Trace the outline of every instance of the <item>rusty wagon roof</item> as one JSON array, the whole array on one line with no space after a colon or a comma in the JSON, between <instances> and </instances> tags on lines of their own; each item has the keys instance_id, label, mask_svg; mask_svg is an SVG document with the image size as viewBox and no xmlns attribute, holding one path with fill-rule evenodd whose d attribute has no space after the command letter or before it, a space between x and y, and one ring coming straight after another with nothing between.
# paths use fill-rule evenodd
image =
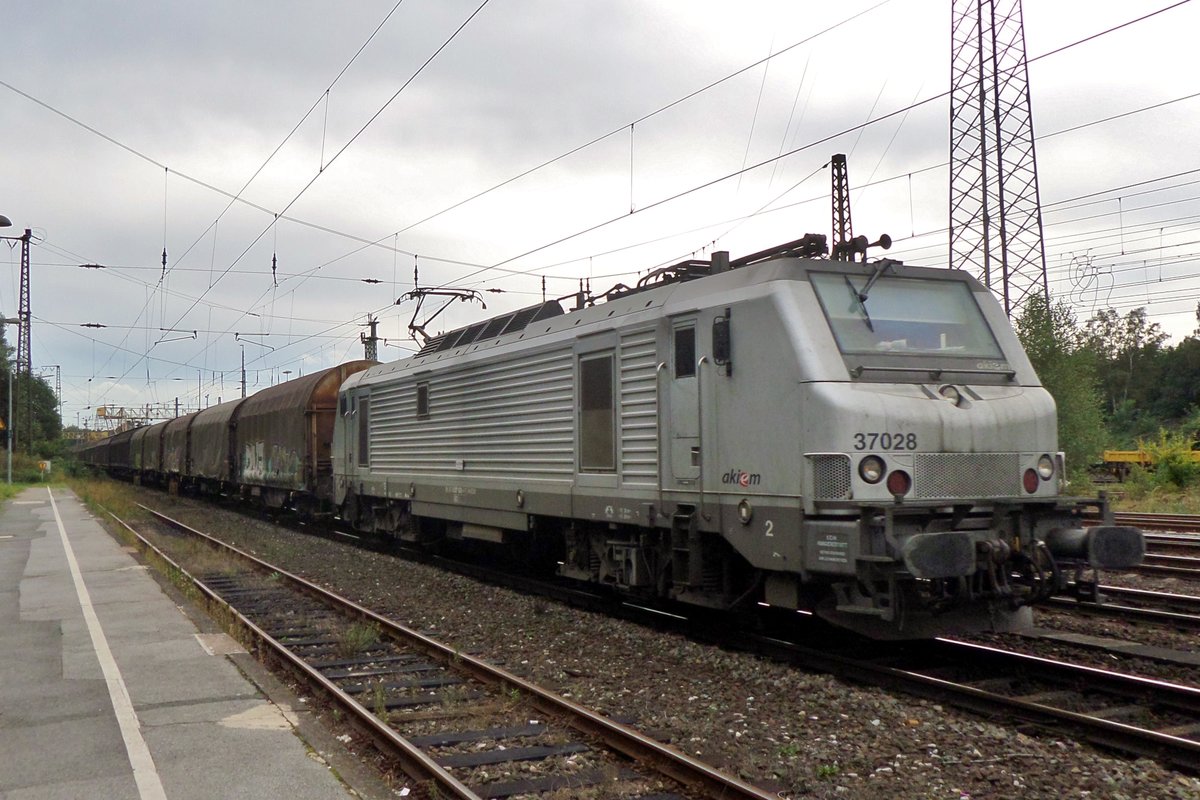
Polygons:
<instances>
[{"instance_id":1,"label":"rusty wagon roof","mask_svg":"<svg viewBox=\"0 0 1200 800\"><path fill-rule=\"evenodd\" d=\"M343 376L363 370L378 363L366 360L357 360L332 367L264 389L247 398L239 414L240 419L281 411L309 411L321 407L331 407L337 403L337 393L341 380L330 388L327 380L333 372Z\"/></svg>"},{"instance_id":2,"label":"rusty wagon roof","mask_svg":"<svg viewBox=\"0 0 1200 800\"><path fill-rule=\"evenodd\" d=\"M228 424L240 405L245 402L246 398L239 398L234 400L207 407L196 414L195 418L192 423L193 429L203 426Z\"/></svg>"}]
</instances>

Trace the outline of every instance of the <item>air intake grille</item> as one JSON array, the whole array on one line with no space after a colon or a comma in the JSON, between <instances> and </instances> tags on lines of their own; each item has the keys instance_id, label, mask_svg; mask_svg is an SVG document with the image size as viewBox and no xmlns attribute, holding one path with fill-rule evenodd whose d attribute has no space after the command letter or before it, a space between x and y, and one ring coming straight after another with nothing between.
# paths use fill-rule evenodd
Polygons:
<instances>
[{"instance_id":1,"label":"air intake grille","mask_svg":"<svg viewBox=\"0 0 1200 800\"><path fill-rule=\"evenodd\" d=\"M1015 453L978 453L974 454L917 454L914 463L914 497L930 499L962 499L1017 496L1021 493L1020 456Z\"/></svg>"},{"instance_id":2,"label":"air intake grille","mask_svg":"<svg viewBox=\"0 0 1200 800\"><path fill-rule=\"evenodd\" d=\"M813 495L815 500L841 500L850 498L851 488L851 473L850 460L848 456L836 454L811 455L814 476Z\"/></svg>"}]
</instances>

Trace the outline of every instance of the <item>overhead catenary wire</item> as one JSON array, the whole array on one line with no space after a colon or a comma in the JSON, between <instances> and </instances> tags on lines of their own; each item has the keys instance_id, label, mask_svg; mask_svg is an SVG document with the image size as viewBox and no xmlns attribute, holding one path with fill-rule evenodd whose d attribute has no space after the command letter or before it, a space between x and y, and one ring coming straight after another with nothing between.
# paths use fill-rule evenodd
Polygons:
<instances>
[{"instance_id":1,"label":"overhead catenary wire","mask_svg":"<svg viewBox=\"0 0 1200 800\"><path fill-rule=\"evenodd\" d=\"M401 94L469 24L488 4L491 0L484 0L475 9L414 72L391 96L330 158L323 166L278 213L282 216L311 188L328 167L338 160ZM200 295L176 320L175 325L179 324L220 281L232 267L237 265L270 228L268 224L243 250L226 269L221 272L210 285ZM245 315L241 315L233 322L226 333L232 330ZM207 352L211 344L204 348L203 352Z\"/></svg>"},{"instance_id":2,"label":"overhead catenary wire","mask_svg":"<svg viewBox=\"0 0 1200 800\"><path fill-rule=\"evenodd\" d=\"M624 124L621 128L608 132L519 174L412 224L401 230L377 239L361 237L281 213L281 218L317 231L355 240L366 246L379 247L386 240L487 194L595 144L624 129ZM149 156L0 79L0 85L5 87L130 153L165 170L167 166ZM1189 0L1181 0L1175 3L1085 37L1029 59L1033 62L1064 51L1107 34L1120 30L1186 4ZM635 122L642 122L763 64L768 59L760 59L656 109L638 118ZM772 54L769 58L775 58L876 10L890 1L885 0ZM245 200L241 195L254 177L237 193L231 193L176 170L176 175L229 198L233 202L241 202L274 218L275 212L265 207ZM398 2L329 86L332 87L349 68L399 6ZM426 254L424 258L442 263L481 267L481 265ZM282 147L307 116L307 113L271 155L267 161ZM308 113L317 107L321 101L320 96ZM397 250L407 255L416 255L406 250ZM340 259L333 259L326 264Z\"/></svg>"},{"instance_id":3,"label":"overhead catenary wire","mask_svg":"<svg viewBox=\"0 0 1200 800\"><path fill-rule=\"evenodd\" d=\"M866 122L820 138L758 163L710 180L641 207L636 213L644 212L754 170L846 135L860 131L866 127L908 113L917 108L950 96L950 89L871 119ZM1152 18L1171 10L1187 4L1191 0L1180 0L1175 3L1089 35L1027 60L1031 63L1062 52ZM633 213L604 220L492 264L488 269L498 268L628 218ZM480 270L464 276L461 280L467 280L489 270ZM528 274L537 270L517 270Z\"/></svg>"},{"instance_id":4,"label":"overhead catenary wire","mask_svg":"<svg viewBox=\"0 0 1200 800\"><path fill-rule=\"evenodd\" d=\"M277 214L283 215L307 192L333 163L338 160L413 82L454 40L492 0L483 0L472 12L413 73L329 159ZM238 264L270 228L269 224L253 239L231 263L228 267L219 274L213 284L219 283L229 269ZM179 316L180 320L196 306L194 304ZM210 286L200 297L204 296L214 287Z\"/></svg>"}]
</instances>

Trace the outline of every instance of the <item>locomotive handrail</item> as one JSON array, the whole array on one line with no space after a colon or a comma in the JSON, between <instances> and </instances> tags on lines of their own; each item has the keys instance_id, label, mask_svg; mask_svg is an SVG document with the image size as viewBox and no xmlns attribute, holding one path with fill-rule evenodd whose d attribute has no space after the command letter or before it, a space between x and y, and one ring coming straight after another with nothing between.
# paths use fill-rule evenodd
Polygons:
<instances>
[{"instance_id":1,"label":"locomotive handrail","mask_svg":"<svg viewBox=\"0 0 1200 800\"><path fill-rule=\"evenodd\" d=\"M697 440L698 456L697 460L699 493L698 504L701 517L706 520L710 520L711 516L706 512L705 507L704 453L703 374L703 366L710 361L707 356L703 356L696 362L697 396Z\"/></svg>"},{"instance_id":2,"label":"locomotive handrail","mask_svg":"<svg viewBox=\"0 0 1200 800\"><path fill-rule=\"evenodd\" d=\"M659 426L660 430L657 436L657 452L658 462L657 466L658 514L664 514L664 470L665 466L663 452L663 427L660 421ZM667 361L657 363L655 374L656 390L656 414L659 420L662 420L663 411L661 385L661 375L667 367ZM651 518L649 522L651 526L655 525L657 519Z\"/></svg>"},{"instance_id":3,"label":"locomotive handrail","mask_svg":"<svg viewBox=\"0 0 1200 800\"><path fill-rule=\"evenodd\" d=\"M945 368L901 367L874 365L865 365L861 364L849 370L852 378L858 378L866 371L889 372L926 372L932 380L938 380L945 374L958 375L1000 375L1005 377L1009 380L1014 380L1016 376L1016 370L999 370L956 368Z\"/></svg>"}]
</instances>

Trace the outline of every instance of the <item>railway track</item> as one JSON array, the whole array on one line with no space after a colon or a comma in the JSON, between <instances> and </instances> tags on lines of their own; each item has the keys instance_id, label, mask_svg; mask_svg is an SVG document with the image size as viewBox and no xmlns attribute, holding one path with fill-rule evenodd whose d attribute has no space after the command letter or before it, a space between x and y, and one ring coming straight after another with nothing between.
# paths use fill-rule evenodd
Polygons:
<instances>
[{"instance_id":1,"label":"railway track","mask_svg":"<svg viewBox=\"0 0 1200 800\"><path fill-rule=\"evenodd\" d=\"M974 708L984 713L1004 713L1054 728L1068 727L1092 743L1161 760L1181 769L1195 771L1200 763L1200 689L947 639L932 643L929 653L920 653L915 658L930 657L929 665L896 665L915 692L928 691L957 705Z\"/></svg>"},{"instance_id":2,"label":"railway track","mask_svg":"<svg viewBox=\"0 0 1200 800\"><path fill-rule=\"evenodd\" d=\"M1200 631L1200 596L1153 591L1108 585L1101 585L1098 589L1103 601L1099 603L1089 600L1060 597L1050 599L1046 607L1098 616L1128 619L1183 630Z\"/></svg>"},{"instance_id":3,"label":"railway track","mask_svg":"<svg viewBox=\"0 0 1200 800\"><path fill-rule=\"evenodd\" d=\"M1146 544L1155 550L1168 551L1193 552L1200 552L1200 535L1193 534L1145 533Z\"/></svg>"},{"instance_id":4,"label":"railway track","mask_svg":"<svg viewBox=\"0 0 1200 800\"><path fill-rule=\"evenodd\" d=\"M809 669L823 671L848 680L896 690L992 718L1001 717L1034 724L1061 735L1066 730L1079 739L1133 755L1155 758L1177 769L1194 772L1200 769L1200 689L952 639L941 639L887 648L873 642L857 654L852 648L819 650L773 638L744 634L737 646Z\"/></svg>"},{"instance_id":5,"label":"railway track","mask_svg":"<svg viewBox=\"0 0 1200 800\"><path fill-rule=\"evenodd\" d=\"M1116 513L1115 524L1139 527L1146 531L1145 537L1147 552L1143 564L1134 571L1146 574L1170 576L1200 580L1200 534L1200 515L1177 514Z\"/></svg>"},{"instance_id":6,"label":"railway track","mask_svg":"<svg viewBox=\"0 0 1200 800\"><path fill-rule=\"evenodd\" d=\"M1200 558L1195 557L1147 553L1142 563L1134 571L1144 574L1170 576L1194 580L1200 580Z\"/></svg>"},{"instance_id":7,"label":"railway track","mask_svg":"<svg viewBox=\"0 0 1200 800\"><path fill-rule=\"evenodd\" d=\"M710 621L664 616L660 610L647 610L643 616L636 607L625 606L620 615L661 628L672 628L725 646L753 652L807 669L833 674L848 680L909 693L993 718L999 716L1034 724L1130 754L1155 758L1176 768L1195 772L1200 761L1200 690L1145 678L1090 668L952 640L895 647L873 643L859 655L832 642L820 651L772 634L763 635L738 626L713 626ZM357 704L365 708L377 705L376 691L341 692L368 700ZM744 797L773 796L768 794L738 794L723 788L700 796ZM594 607L603 597L570 597L571 604ZM531 692L517 676L508 676L503 684ZM378 669L370 663L342 666L325 664L334 669ZM440 686L406 686L408 691L438 692ZM292 631L303 641L321 638L310 631ZM1113 587L1110 596L1132 597L1131 591ZM679 795L659 792L648 796L668 798ZM383 673L360 677L383 680ZM459 694L475 691L458 687ZM1192 597L1180 602L1191 605Z\"/></svg>"},{"instance_id":8,"label":"railway track","mask_svg":"<svg viewBox=\"0 0 1200 800\"><path fill-rule=\"evenodd\" d=\"M1127 525L1139 527L1145 530L1185 532L1200 532L1200 515L1186 514L1162 514L1119 512L1115 514L1115 523L1119 525Z\"/></svg>"},{"instance_id":9,"label":"railway track","mask_svg":"<svg viewBox=\"0 0 1200 800\"><path fill-rule=\"evenodd\" d=\"M553 791L581 791L588 787L604 796L668 800L715 797L766 800L775 797L616 721L596 713L528 681L392 621L143 505L157 521L182 535L199 539L238 565L206 568L206 575L196 576L120 519L146 553L192 584L264 650L331 702L432 797L474 799ZM511 777L496 779L502 770Z\"/></svg>"}]
</instances>

